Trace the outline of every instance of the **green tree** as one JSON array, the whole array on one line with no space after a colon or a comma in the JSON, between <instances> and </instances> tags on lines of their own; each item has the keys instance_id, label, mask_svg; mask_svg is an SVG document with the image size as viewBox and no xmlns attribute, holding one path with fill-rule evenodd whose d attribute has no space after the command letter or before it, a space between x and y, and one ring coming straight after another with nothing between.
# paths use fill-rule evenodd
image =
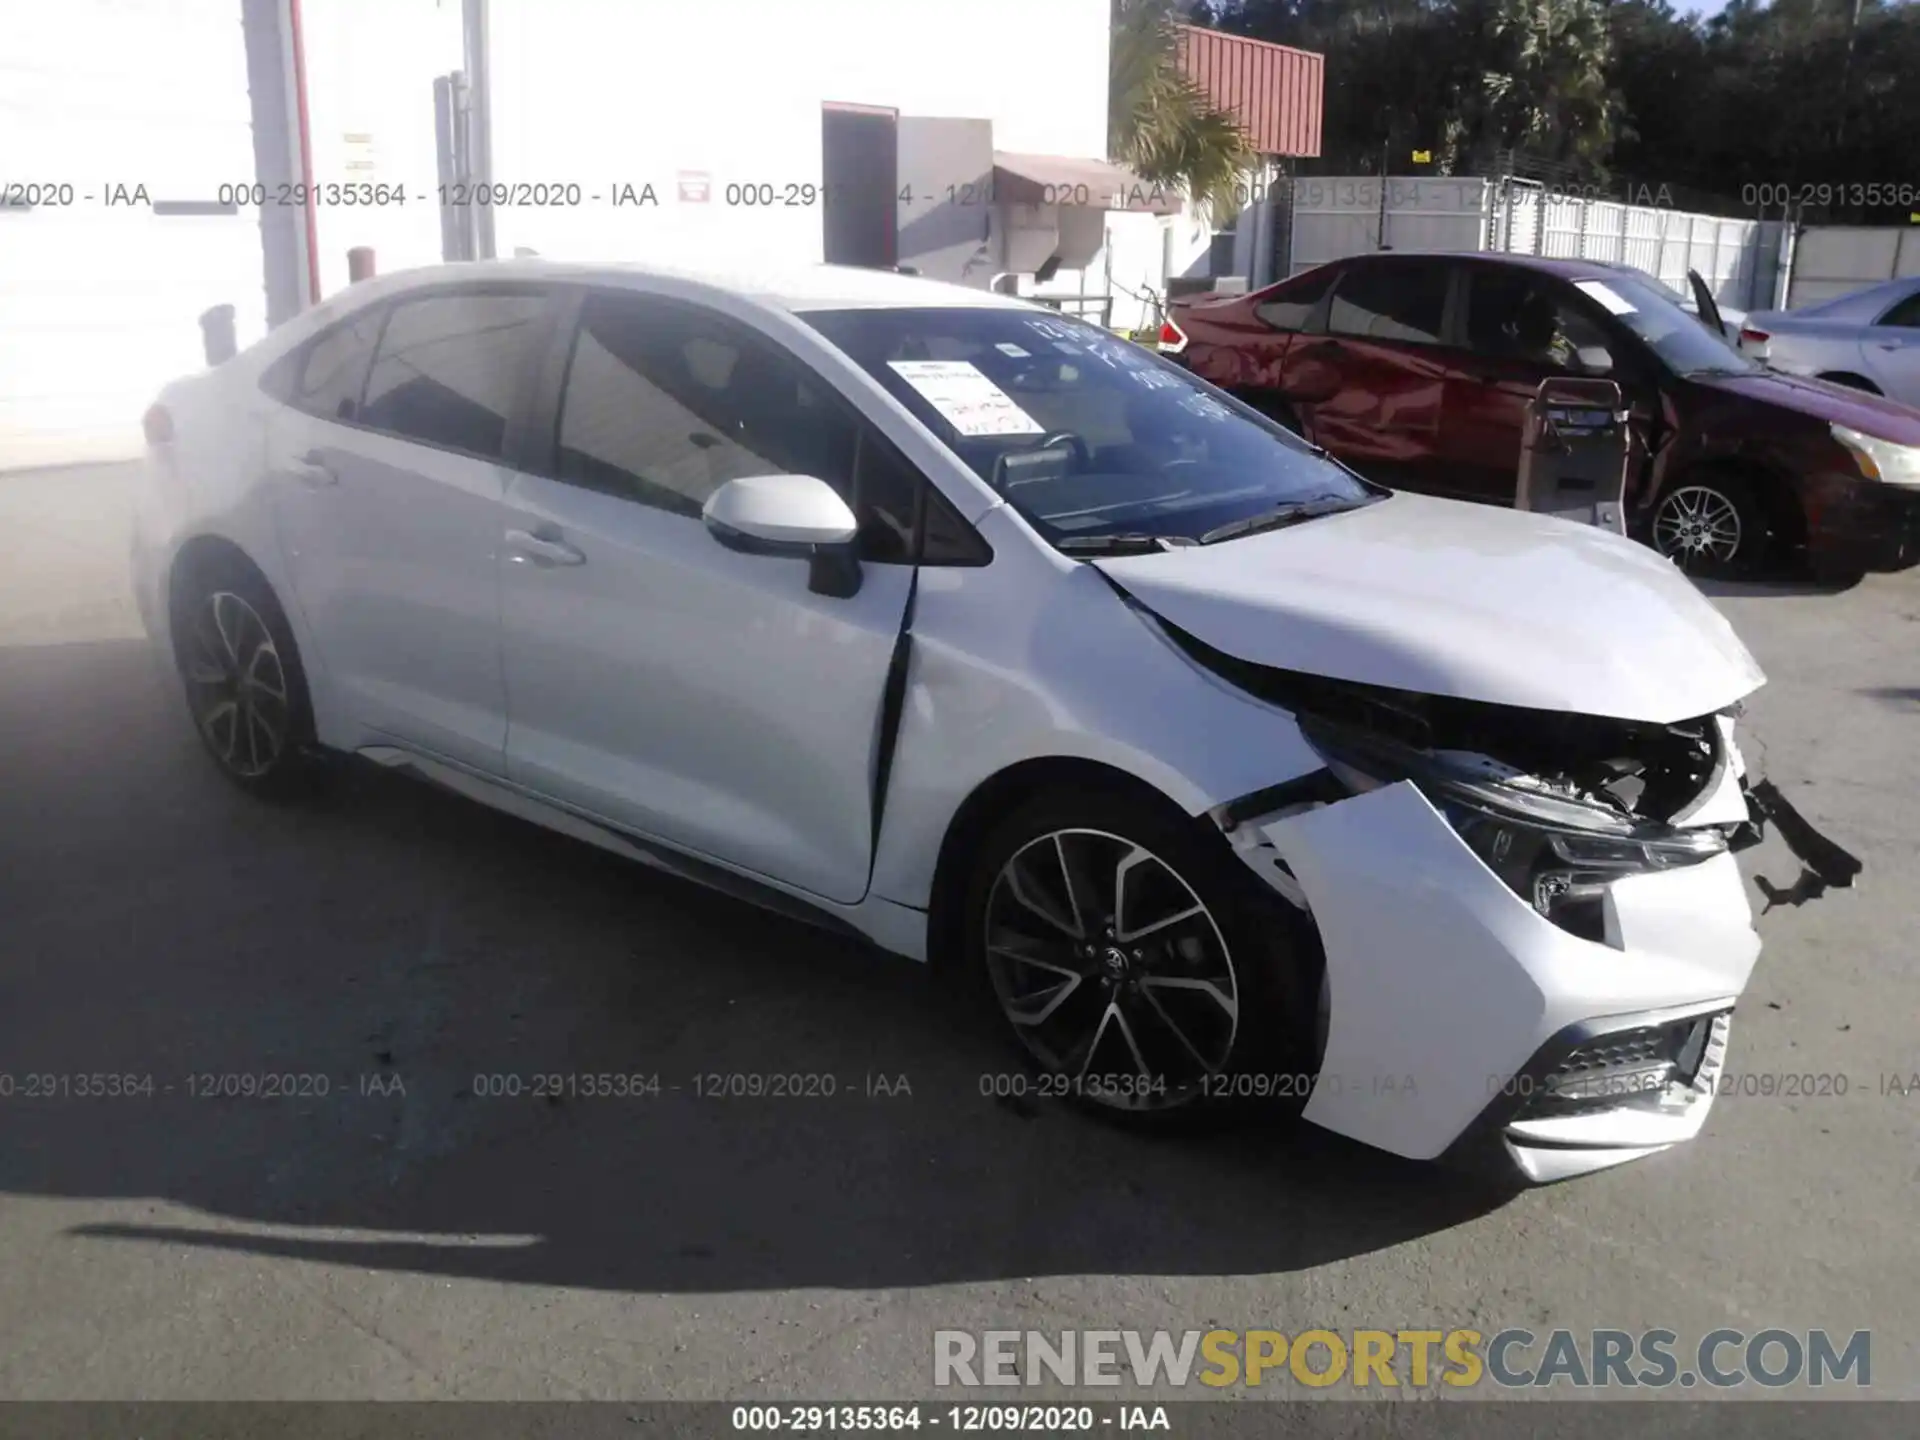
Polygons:
<instances>
[{"instance_id":1,"label":"green tree","mask_svg":"<svg viewBox=\"0 0 1920 1440\"><path fill-rule=\"evenodd\" d=\"M1617 105L1608 76L1610 40L1606 6L1599 0L1477 0L1460 8L1469 20L1482 70L1478 86L1469 88L1460 98L1461 118L1479 151L1515 149L1589 173L1603 172L1611 152Z\"/></svg>"},{"instance_id":2,"label":"green tree","mask_svg":"<svg viewBox=\"0 0 1920 1440\"><path fill-rule=\"evenodd\" d=\"M1232 209L1235 186L1254 157L1249 141L1235 118L1214 106L1205 92L1186 75L1180 63L1178 27L1188 13L1178 0L1113 0L1109 100L1109 153L1151 183L1172 187L1220 212Z\"/></svg>"}]
</instances>

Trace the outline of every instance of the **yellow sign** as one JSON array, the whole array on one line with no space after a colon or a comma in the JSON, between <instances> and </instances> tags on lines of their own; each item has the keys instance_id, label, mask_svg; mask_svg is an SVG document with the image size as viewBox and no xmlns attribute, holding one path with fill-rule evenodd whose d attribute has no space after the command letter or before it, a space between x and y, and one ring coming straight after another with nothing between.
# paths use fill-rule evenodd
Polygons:
<instances>
[{"instance_id":1,"label":"yellow sign","mask_svg":"<svg viewBox=\"0 0 1920 1440\"><path fill-rule=\"evenodd\" d=\"M1412 159L1414 163L1431 163L1431 150L1421 149L1412 151Z\"/></svg>"}]
</instances>

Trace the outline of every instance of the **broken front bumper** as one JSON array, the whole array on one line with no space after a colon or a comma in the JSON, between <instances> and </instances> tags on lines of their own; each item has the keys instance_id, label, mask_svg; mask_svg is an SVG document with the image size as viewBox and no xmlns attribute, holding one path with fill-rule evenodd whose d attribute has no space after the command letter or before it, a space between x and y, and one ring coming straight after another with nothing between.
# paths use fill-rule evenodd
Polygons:
<instances>
[{"instance_id":1,"label":"broken front bumper","mask_svg":"<svg viewBox=\"0 0 1920 1440\"><path fill-rule=\"evenodd\" d=\"M1730 1035L1730 1016L1761 948L1744 883L1731 852L1674 870L1624 876L1605 887L1603 940L1582 939L1545 918L1484 865L1416 785L1402 782L1239 828L1242 858L1314 917L1326 958L1325 1048L1305 1119L1399 1155L1495 1167L1514 1179L1544 1183L1639 1158L1693 1137L1705 1122ZM1771 817L1795 850L1794 813L1776 793L1736 781L1758 823Z\"/></svg>"}]
</instances>

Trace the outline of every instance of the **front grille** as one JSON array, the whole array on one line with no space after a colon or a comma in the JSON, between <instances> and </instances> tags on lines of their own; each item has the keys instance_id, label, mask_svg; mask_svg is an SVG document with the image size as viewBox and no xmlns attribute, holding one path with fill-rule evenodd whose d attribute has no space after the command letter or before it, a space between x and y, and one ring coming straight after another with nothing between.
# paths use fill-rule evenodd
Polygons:
<instances>
[{"instance_id":1,"label":"front grille","mask_svg":"<svg viewBox=\"0 0 1920 1440\"><path fill-rule=\"evenodd\" d=\"M1516 1119L1539 1118L1613 1108L1636 1099L1659 1096L1675 1085L1692 1086L1709 1060L1724 1050L1727 1016L1726 1012L1612 1032L1583 1043L1566 1054L1557 1065L1527 1089L1527 1098Z\"/></svg>"}]
</instances>

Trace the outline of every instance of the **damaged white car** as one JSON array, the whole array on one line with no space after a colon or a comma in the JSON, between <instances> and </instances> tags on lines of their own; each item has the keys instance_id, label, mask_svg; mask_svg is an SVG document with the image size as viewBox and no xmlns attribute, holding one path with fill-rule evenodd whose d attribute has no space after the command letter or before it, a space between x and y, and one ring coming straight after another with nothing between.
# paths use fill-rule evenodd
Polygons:
<instances>
[{"instance_id":1,"label":"damaged white car","mask_svg":"<svg viewBox=\"0 0 1920 1440\"><path fill-rule=\"evenodd\" d=\"M724 279L529 260L441 268L364 282L210 371L170 385L147 416L149 479L134 542L139 599L211 755L232 780L263 795L297 795L334 754L361 754L674 872L981 976L1044 1092L1151 1115L1252 1098L1405 1157L1490 1160L1520 1180L1552 1180L1650 1153L1698 1131L1759 944L1733 854L1767 816L1835 884L1852 876L1771 790L1746 784L1731 717L1764 677L1723 619L1666 560L1621 538L1561 521L1379 490L1190 374L1103 332L1015 300L891 274L831 268Z\"/></svg>"}]
</instances>

